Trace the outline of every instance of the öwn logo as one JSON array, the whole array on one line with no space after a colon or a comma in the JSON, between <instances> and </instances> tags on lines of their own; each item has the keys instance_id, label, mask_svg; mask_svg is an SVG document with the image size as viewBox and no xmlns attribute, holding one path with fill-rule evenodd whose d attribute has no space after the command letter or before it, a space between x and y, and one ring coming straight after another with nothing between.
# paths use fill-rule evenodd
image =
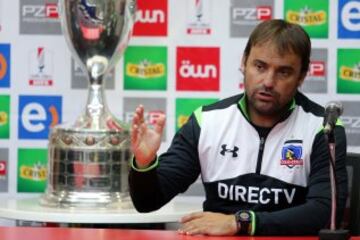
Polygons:
<instances>
[{"instance_id":1,"label":"\u00f6wn logo","mask_svg":"<svg viewBox=\"0 0 360 240\"><path fill-rule=\"evenodd\" d=\"M60 96L20 96L19 103L19 139L48 139L49 129L52 127L61 122L61 107L62 105Z\"/></svg>"},{"instance_id":2,"label":"\u00f6wn logo","mask_svg":"<svg viewBox=\"0 0 360 240\"><path fill-rule=\"evenodd\" d=\"M179 47L177 50L176 68L177 66L176 74L177 78L176 85L176 90L213 91L219 91L219 87L220 65L219 60L220 52L219 48L212 47L208 48L184 47Z\"/></svg>"},{"instance_id":3,"label":"\u00f6wn logo","mask_svg":"<svg viewBox=\"0 0 360 240\"><path fill-rule=\"evenodd\" d=\"M339 1L338 32L339 38L360 38L360 1L355 1L341 0Z\"/></svg>"},{"instance_id":4,"label":"\u00f6wn logo","mask_svg":"<svg viewBox=\"0 0 360 240\"><path fill-rule=\"evenodd\" d=\"M138 0L137 6L138 8L136 16L136 22L134 26L134 31L133 36L167 36L168 9L168 5L167 0L150 0L152 1L144 0Z\"/></svg>"}]
</instances>

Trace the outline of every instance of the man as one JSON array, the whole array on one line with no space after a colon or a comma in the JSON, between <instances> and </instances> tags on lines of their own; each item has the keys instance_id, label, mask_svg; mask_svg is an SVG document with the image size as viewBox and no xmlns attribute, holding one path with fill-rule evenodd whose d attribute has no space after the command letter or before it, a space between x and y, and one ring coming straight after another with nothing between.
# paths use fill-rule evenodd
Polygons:
<instances>
[{"instance_id":1,"label":"man","mask_svg":"<svg viewBox=\"0 0 360 240\"><path fill-rule=\"evenodd\" d=\"M330 218L331 206L329 170L329 153L322 126L324 109L297 91L304 79L308 70L311 48L310 39L301 27L281 20L269 20L258 25L249 38L242 60L241 69L244 75L245 93L222 100L214 104L197 109L175 136L171 145L167 152L158 157L156 153L160 145L165 116L159 117L153 129L149 129L144 122L144 110L141 105L136 109L132 127L132 148L135 156L129 177L131 194L134 205L140 212L147 212L160 208L179 193L183 192L201 175L207 197L203 205L204 212L195 213L182 217L180 233L187 234L230 235L238 234L261 235L317 235L319 230L327 226ZM336 143L336 170L338 189L338 213L342 216L347 194L347 177L345 165L346 151L346 141L344 128L336 125L335 130Z\"/></svg>"}]
</instances>

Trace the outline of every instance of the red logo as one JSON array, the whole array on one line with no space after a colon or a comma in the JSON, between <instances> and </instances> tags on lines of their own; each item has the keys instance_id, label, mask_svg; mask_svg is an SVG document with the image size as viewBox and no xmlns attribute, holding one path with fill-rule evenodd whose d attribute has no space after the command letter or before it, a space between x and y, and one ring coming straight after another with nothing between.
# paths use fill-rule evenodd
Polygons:
<instances>
[{"instance_id":1,"label":"red logo","mask_svg":"<svg viewBox=\"0 0 360 240\"><path fill-rule=\"evenodd\" d=\"M137 0L137 6L138 8L136 16L136 22L134 26L134 30L133 35L136 36L167 36L168 11L168 5L167 0Z\"/></svg>"},{"instance_id":2,"label":"red logo","mask_svg":"<svg viewBox=\"0 0 360 240\"><path fill-rule=\"evenodd\" d=\"M311 61L309 67L308 76L313 77L324 77L325 75L325 63L322 61Z\"/></svg>"},{"instance_id":3,"label":"red logo","mask_svg":"<svg viewBox=\"0 0 360 240\"><path fill-rule=\"evenodd\" d=\"M6 176L7 169L7 165L6 161L2 160L0 160L0 176Z\"/></svg>"},{"instance_id":4,"label":"red logo","mask_svg":"<svg viewBox=\"0 0 360 240\"><path fill-rule=\"evenodd\" d=\"M256 8L256 12L257 18L259 20L265 21L266 20L270 20L272 15L272 8L269 6L259 6Z\"/></svg>"},{"instance_id":5,"label":"red logo","mask_svg":"<svg viewBox=\"0 0 360 240\"><path fill-rule=\"evenodd\" d=\"M176 90L215 91L219 91L219 87L220 65L219 61L220 55L220 49L216 47L201 48L193 47L179 47L177 49L176 68L177 66L176 75L177 79L176 84Z\"/></svg>"},{"instance_id":6,"label":"red logo","mask_svg":"<svg viewBox=\"0 0 360 240\"><path fill-rule=\"evenodd\" d=\"M55 18L55 19L59 18L58 10L58 6L57 3L46 3L45 5L46 17L49 18Z\"/></svg>"}]
</instances>

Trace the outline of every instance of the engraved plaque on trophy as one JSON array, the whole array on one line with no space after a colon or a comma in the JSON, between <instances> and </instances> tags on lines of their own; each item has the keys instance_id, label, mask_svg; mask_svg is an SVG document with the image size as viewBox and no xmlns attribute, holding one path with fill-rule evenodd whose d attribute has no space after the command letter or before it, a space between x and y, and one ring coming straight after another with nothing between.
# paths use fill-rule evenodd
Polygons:
<instances>
[{"instance_id":1,"label":"engraved plaque on trophy","mask_svg":"<svg viewBox=\"0 0 360 240\"><path fill-rule=\"evenodd\" d=\"M131 158L129 125L120 121L109 112L105 99L103 81L106 75L121 57L127 45L131 35L131 31L135 20L136 0L59 0L59 7L63 32L74 58L87 74L90 82L87 103L84 111L73 124L66 124L55 126L51 131L49 138L48 182L46 192L42 197L40 203L45 206L56 207L127 208L132 206L128 191L128 185L127 181L129 166L129 159Z\"/></svg>"}]
</instances>

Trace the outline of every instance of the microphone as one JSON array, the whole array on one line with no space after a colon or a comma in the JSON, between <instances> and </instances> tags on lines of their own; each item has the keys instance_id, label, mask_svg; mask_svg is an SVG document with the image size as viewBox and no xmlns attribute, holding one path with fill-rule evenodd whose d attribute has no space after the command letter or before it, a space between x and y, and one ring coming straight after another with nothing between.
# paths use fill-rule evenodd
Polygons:
<instances>
[{"instance_id":1,"label":"microphone","mask_svg":"<svg viewBox=\"0 0 360 240\"><path fill-rule=\"evenodd\" d=\"M327 134L331 133L335 127L338 118L343 112L343 107L341 103L340 102L332 101L328 103L327 103L325 107L325 112L323 124L324 128L324 133Z\"/></svg>"}]
</instances>

